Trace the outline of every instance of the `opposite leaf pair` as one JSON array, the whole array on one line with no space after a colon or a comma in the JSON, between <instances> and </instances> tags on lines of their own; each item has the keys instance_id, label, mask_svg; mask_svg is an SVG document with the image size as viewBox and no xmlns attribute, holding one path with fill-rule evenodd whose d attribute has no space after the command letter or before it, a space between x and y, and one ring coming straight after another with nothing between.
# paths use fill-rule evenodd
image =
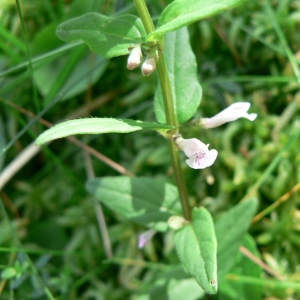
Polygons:
<instances>
[{"instance_id":1,"label":"opposite leaf pair","mask_svg":"<svg viewBox=\"0 0 300 300\"><path fill-rule=\"evenodd\" d=\"M174 138L175 142L179 149L183 151L189 159L186 160L187 164L194 169L203 169L212 165L216 159L218 154L218 151L214 149L208 150L209 144L205 144L199 140L195 138L189 139L185 139L180 135L176 135ZM250 107L250 103L246 102L239 102L231 105L227 108L216 115L210 118L200 119L198 122L205 128L214 128L219 126L225 123L234 121L240 118L246 118L251 121L256 120L257 114L253 113L249 114L247 112Z\"/></svg>"}]
</instances>

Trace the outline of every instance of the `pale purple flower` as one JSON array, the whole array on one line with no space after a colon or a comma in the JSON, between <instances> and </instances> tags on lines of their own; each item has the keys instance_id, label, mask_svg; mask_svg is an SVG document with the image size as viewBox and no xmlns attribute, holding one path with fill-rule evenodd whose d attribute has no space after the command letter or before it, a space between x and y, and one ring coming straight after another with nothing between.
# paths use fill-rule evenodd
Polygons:
<instances>
[{"instance_id":1,"label":"pale purple flower","mask_svg":"<svg viewBox=\"0 0 300 300\"><path fill-rule=\"evenodd\" d=\"M156 231L152 229L148 230L144 232L138 236L138 248L140 249L144 248L156 233Z\"/></svg>"},{"instance_id":2,"label":"pale purple flower","mask_svg":"<svg viewBox=\"0 0 300 300\"><path fill-rule=\"evenodd\" d=\"M251 104L248 102L238 102L231 105L216 115L210 118L201 119L200 121L202 125L206 128L214 128L219 126L225 123L234 121L240 118L245 118L251 121L253 121L256 119L257 115L256 113L250 113L250 115L247 111L249 110Z\"/></svg>"},{"instance_id":3,"label":"pale purple flower","mask_svg":"<svg viewBox=\"0 0 300 300\"><path fill-rule=\"evenodd\" d=\"M130 49L130 53L127 62L127 67L129 70L133 70L134 69L140 65L141 61L142 54L140 45L135 45L134 47Z\"/></svg>"},{"instance_id":4,"label":"pale purple flower","mask_svg":"<svg viewBox=\"0 0 300 300\"><path fill-rule=\"evenodd\" d=\"M147 57L145 61L142 65L142 75L144 76L148 76L153 73L156 68L156 61L154 56L147 56Z\"/></svg>"},{"instance_id":5,"label":"pale purple flower","mask_svg":"<svg viewBox=\"0 0 300 300\"><path fill-rule=\"evenodd\" d=\"M186 161L189 166L194 169L203 169L212 165L216 159L218 154L218 151L214 149L210 150L208 149L209 145L210 144L205 144L199 140L195 138L189 139L183 139L179 134L176 138L175 136L175 141L178 147L185 153L188 158Z\"/></svg>"}]
</instances>

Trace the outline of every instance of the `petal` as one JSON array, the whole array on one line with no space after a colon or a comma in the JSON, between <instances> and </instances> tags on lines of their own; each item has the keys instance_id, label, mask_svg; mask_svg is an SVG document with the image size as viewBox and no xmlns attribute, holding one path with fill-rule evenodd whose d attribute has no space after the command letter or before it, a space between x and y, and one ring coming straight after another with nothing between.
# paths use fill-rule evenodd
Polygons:
<instances>
[{"instance_id":1,"label":"petal","mask_svg":"<svg viewBox=\"0 0 300 300\"><path fill-rule=\"evenodd\" d=\"M208 145L206 145L202 142L199 140L195 138L189 139L184 139L181 137L180 137L176 139L176 143L181 150L184 151L185 155L190 158L190 157L199 152L203 151L207 151L208 147Z\"/></svg>"},{"instance_id":2,"label":"petal","mask_svg":"<svg viewBox=\"0 0 300 300\"><path fill-rule=\"evenodd\" d=\"M194 169L203 169L212 165L215 161L217 157L218 153L218 151L214 149L210 150L207 149L207 151L202 151L197 153L191 157L187 160L186 161L189 166Z\"/></svg>"},{"instance_id":3,"label":"petal","mask_svg":"<svg viewBox=\"0 0 300 300\"><path fill-rule=\"evenodd\" d=\"M152 238L155 235L156 231L152 229L148 230L138 236L138 248L141 249L145 247Z\"/></svg>"},{"instance_id":4,"label":"petal","mask_svg":"<svg viewBox=\"0 0 300 300\"><path fill-rule=\"evenodd\" d=\"M257 115L256 113L250 113L252 114L247 114L244 116L242 117L249 119L247 120L254 121L256 119Z\"/></svg>"},{"instance_id":5,"label":"petal","mask_svg":"<svg viewBox=\"0 0 300 300\"><path fill-rule=\"evenodd\" d=\"M225 123L234 121L240 118L246 118L251 121L255 120L257 116L257 114L248 114L248 108L249 110L251 104L248 102L238 102L229 106L229 107L222 111L218 114L210 118L204 119L202 122L205 128L212 128L217 127Z\"/></svg>"}]
</instances>

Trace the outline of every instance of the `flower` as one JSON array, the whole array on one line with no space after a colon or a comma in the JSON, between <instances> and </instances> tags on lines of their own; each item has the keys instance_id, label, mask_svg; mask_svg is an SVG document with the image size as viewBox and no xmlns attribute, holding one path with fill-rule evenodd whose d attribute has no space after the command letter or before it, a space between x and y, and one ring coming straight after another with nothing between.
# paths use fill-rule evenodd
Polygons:
<instances>
[{"instance_id":1,"label":"flower","mask_svg":"<svg viewBox=\"0 0 300 300\"><path fill-rule=\"evenodd\" d=\"M148 76L153 73L156 68L156 61L154 56L147 56L146 60L145 61L142 65L142 75L144 76Z\"/></svg>"},{"instance_id":2,"label":"flower","mask_svg":"<svg viewBox=\"0 0 300 300\"><path fill-rule=\"evenodd\" d=\"M212 165L216 159L218 154L218 151L214 149L210 150L208 149L209 145L209 144L205 145L204 143L199 140L195 138L189 139L184 139L179 135L175 137L175 142L179 148L180 149L184 152L189 159L186 160L187 163L191 168L196 169L203 169Z\"/></svg>"},{"instance_id":3,"label":"flower","mask_svg":"<svg viewBox=\"0 0 300 300\"><path fill-rule=\"evenodd\" d=\"M254 113L248 114L247 110L248 111L249 109L251 104L248 102L238 102L231 105L216 115L210 118L201 119L200 122L205 128L214 128L219 126L225 123L234 121L242 117L252 121L256 120L257 114Z\"/></svg>"},{"instance_id":4,"label":"flower","mask_svg":"<svg viewBox=\"0 0 300 300\"><path fill-rule=\"evenodd\" d=\"M134 69L140 65L141 61L142 54L140 45L135 45L134 47L130 49L130 53L127 62L127 67L129 70L133 70Z\"/></svg>"},{"instance_id":5,"label":"flower","mask_svg":"<svg viewBox=\"0 0 300 300\"><path fill-rule=\"evenodd\" d=\"M152 229L148 230L144 232L138 236L138 248L140 249L144 248L156 233L156 231Z\"/></svg>"}]
</instances>

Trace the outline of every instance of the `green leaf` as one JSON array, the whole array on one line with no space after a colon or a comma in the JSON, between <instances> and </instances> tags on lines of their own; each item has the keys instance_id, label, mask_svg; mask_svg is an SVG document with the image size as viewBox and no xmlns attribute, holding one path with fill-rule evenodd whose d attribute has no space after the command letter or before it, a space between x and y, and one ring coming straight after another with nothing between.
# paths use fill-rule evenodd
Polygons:
<instances>
[{"instance_id":1,"label":"green leaf","mask_svg":"<svg viewBox=\"0 0 300 300\"><path fill-rule=\"evenodd\" d=\"M166 32L174 31L180 28L205 18L211 17L224 11L230 9L243 3L245 0L189 0L175 0L164 9L159 19L158 24L158 28L153 32L149 36L147 40L150 41L160 40Z\"/></svg>"},{"instance_id":2,"label":"green leaf","mask_svg":"<svg viewBox=\"0 0 300 300\"><path fill-rule=\"evenodd\" d=\"M172 126L146 122L138 121L127 119L99 118L85 118L83 119L79 119L67 121L59 124L49 129L43 133L37 138L35 143L38 145L41 145L52 140L73 135L78 134L99 134L112 132L115 133L126 133L140 130L144 129L163 130L168 130L173 128Z\"/></svg>"},{"instance_id":3,"label":"green leaf","mask_svg":"<svg viewBox=\"0 0 300 300\"><path fill-rule=\"evenodd\" d=\"M257 206L257 199L252 198L237 205L228 211L217 221L215 225L216 233L218 244L218 276L220 280L231 268L235 262L236 256L243 241L243 239L250 225L251 220L256 212Z\"/></svg>"},{"instance_id":4,"label":"green leaf","mask_svg":"<svg viewBox=\"0 0 300 300\"><path fill-rule=\"evenodd\" d=\"M175 105L175 112L180 123L188 121L196 112L200 104L202 95L202 89L197 77L197 65L195 57L190 45L189 38L189 34L187 28L183 28L179 30L166 35L164 54L169 74L171 88ZM166 123L166 120L162 92L159 84L155 96L155 111L157 119L160 123Z\"/></svg>"},{"instance_id":5,"label":"green leaf","mask_svg":"<svg viewBox=\"0 0 300 300\"><path fill-rule=\"evenodd\" d=\"M256 278L262 278L262 273L263 275L262 268L256 263L255 263L247 257L241 253L239 251L240 261L239 261L241 273L244 275L249 276ZM256 285L254 286L250 284L244 283L242 288L245 299L249 300L256 299L261 299L262 297L262 285ZM248 234L247 233L244 237L243 246L256 256L260 258L260 253L252 236Z\"/></svg>"},{"instance_id":6,"label":"green leaf","mask_svg":"<svg viewBox=\"0 0 300 300\"><path fill-rule=\"evenodd\" d=\"M11 279L17 275L16 269L12 267L11 267L4 269L1 274L1 278L5 280L7 280Z\"/></svg>"},{"instance_id":7,"label":"green leaf","mask_svg":"<svg viewBox=\"0 0 300 300\"><path fill-rule=\"evenodd\" d=\"M175 233L174 242L180 260L187 270L196 280L206 293L213 294L217 294L217 245L213 221L209 212L203 207L198 209L194 209L192 214L193 218L192 224L186 226Z\"/></svg>"},{"instance_id":8,"label":"green leaf","mask_svg":"<svg viewBox=\"0 0 300 300\"><path fill-rule=\"evenodd\" d=\"M4 148L6 144L5 129L4 123L2 118L0 115L0 149L2 149ZM5 159L5 155L3 154L4 155L0 155L0 169L1 171L4 165Z\"/></svg>"},{"instance_id":9,"label":"green leaf","mask_svg":"<svg viewBox=\"0 0 300 300\"><path fill-rule=\"evenodd\" d=\"M225 276L221 281L219 287L219 291L220 297L225 299L232 300L238 299L247 300L258 299L262 299L262 283L255 282L255 283L244 282L237 280L228 280ZM262 279L262 268L240 252L238 252L236 256L235 263L234 267L230 270L230 274L246 276L253 279ZM256 246L254 239L248 234L246 234L242 245L257 257L260 257L260 254Z\"/></svg>"},{"instance_id":10,"label":"green leaf","mask_svg":"<svg viewBox=\"0 0 300 300\"><path fill-rule=\"evenodd\" d=\"M59 38L66 42L72 42L80 40L84 41L90 48L94 52L108 58L129 54L128 48L135 44L140 44L145 40L146 34L145 30L140 19L133 15L125 15L117 17L109 17L96 13L90 13L74 18L67 21L58 26L56 33Z\"/></svg>"},{"instance_id":11,"label":"green leaf","mask_svg":"<svg viewBox=\"0 0 300 300\"><path fill-rule=\"evenodd\" d=\"M118 177L108 177L98 178L88 181L86 185L87 190L108 207L115 212L142 225L153 228L159 231L164 231L168 229L167 221L171 216L181 214L180 202L177 188L174 186L156 179L146 178L132 178L124 176L120 176Z\"/></svg>"},{"instance_id":12,"label":"green leaf","mask_svg":"<svg viewBox=\"0 0 300 300\"><path fill-rule=\"evenodd\" d=\"M95 83L103 73L107 65L107 60L97 54L91 61L91 55L93 55L85 45L80 45L83 49L66 80L61 85L55 93L63 95L63 99L71 98L88 89L88 87ZM58 79L62 73L66 68L68 61L77 50L78 49L72 49L65 53L61 53L60 56L48 62L36 67L33 74L35 83L42 95L47 96L58 83L59 85ZM56 23L52 23L37 34L32 45L32 53L35 57L44 53L49 52L65 44L57 38L55 34ZM90 75L83 78L83 74L88 74ZM35 66L39 64L36 62Z\"/></svg>"},{"instance_id":13,"label":"green leaf","mask_svg":"<svg viewBox=\"0 0 300 300\"><path fill-rule=\"evenodd\" d=\"M151 286L147 290L147 294L140 295L140 296L133 299L138 300L167 300L186 300L188 294L188 300L197 300L203 297L205 293L197 283L194 278L191 278L184 270L181 264L177 265L172 264L164 267L164 271L155 273L155 281L151 282Z\"/></svg>"}]
</instances>

